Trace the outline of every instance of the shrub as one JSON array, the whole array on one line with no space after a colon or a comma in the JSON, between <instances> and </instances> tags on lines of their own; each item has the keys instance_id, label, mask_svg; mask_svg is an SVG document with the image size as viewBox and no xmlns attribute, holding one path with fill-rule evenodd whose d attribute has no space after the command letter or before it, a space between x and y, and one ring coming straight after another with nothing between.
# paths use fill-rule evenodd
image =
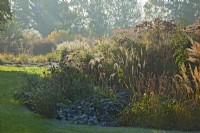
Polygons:
<instances>
[{"instance_id":1,"label":"shrub","mask_svg":"<svg viewBox=\"0 0 200 133\"><path fill-rule=\"evenodd\" d=\"M16 41L8 40L0 40L0 53L15 54L19 54L17 53L21 52L21 48L20 41L14 40Z\"/></svg>"},{"instance_id":2,"label":"shrub","mask_svg":"<svg viewBox=\"0 0 200 133\"><path fill-rule=\"evenodd\" d=\"M79 69L71 65L71 62L74 62L70 60L68 65L61 64L60 63L61 67L57 69L53 67L51 70L50 81L54 84L55 88L60 88L65 98L71 101L74 101L88 96L92 94L94 90L93 88L93 84L88 76L83 74Z\"/></svg>"},{"instance_id":3,"label":"shrub","mask_svg":"<svg viewBox=\"0 0 200 133\"><path fill-rule=\"evenodd\" d=\"M20 99L28 108L49 118L50 118L54 117L55 113L56 102L57 102L61 95L59 91L58 91L54 88L38 75L32 75L24 74L20 76L20 80L19 81L21 90L15 94L15 98L18 99Z\"/></svg>"},{"instance_id":4,"label":"shrub","mask_svg":"<svg viewBox=\"0 0 200 133\"><path fill-rule=\"evenodd\" d=\"M136 101L131 104L131 106L124 109L122 113L121 112L120 124L128 126L141 127L147 127L163 129L175 129L176 118L176 114L173 110L174 101L173 99L169 100L166 98L162 98L162 96L160 95L153 95L149 92L148 92L143 95L139 96L135 95L133 98L133 100L137 100L137 103Z\"/></svg>"},{"instance_id":5,"label":"shrub","mask_svg":"<svg viewBox=\"0 0 200 133\"><path fill-rule=\"evenodd\" d=\"M58 62L59 60L58 53L56 52L51 52L53 53L49 53L46 55L49 62Z\"/></svg>"},{"instance_id":6,"label":"shrub","mask_svg":"<svg viewBox=\"0 0 200 133\"><path fill-rule=\"evenodd\" d=\"M65 42L61 44L57 45L57 49L59 52L59 59L62 60L68 56L66 55L72 55L77 52L83 51L85 54L89 48L89 46L85 43L87 42L81 41L76 40L76 41L69 42Z\"/></svg>"},{"instance_id":7,"label":"shrub","mask_svg":"<svg viewBox=\"0 0 200 133\"><path fill-rule=\"evenodd\" d=\"M134 99L137 99L137 102L133 102L130 107L128 107L122 111L120 120L120 124L127 126L140 127L146 127L162 129L185 130L190 130L194 131L195 130L199 130L199 116L200 114L199 105L195 106L182 102L178 102L177 100L173 98L169 99L165 96L161 95L150 95L150 93L145 93L145 95L138 97L135 95Z\"/></svg>"},{"instance_id":8,"label":"shrub","mask_svg":"<svg viewBox=\"0 0 200 133\"><path fill-rule=\"evenodd\" d=\"M38 76L39 75L26 75L28 74L23 75L20 81L21 89L16 95L17 98L22 100L22 102L28 106L31 109L47 117L54 117L56 113L57 106L59 103L66 104L72 101L73 102L79 99L81 99L93 94L94 90L93 89L93 85L90 81L90 80L87 76L82 74L79 70L73 67L67 66L64 65L58 69L54 67L50 68L50 72L46 73L43 78Z\"/></svg>"},{"instance_id":9,"label":"shrub","mask_svg":"<svg viewBox=\"0 0 200 133\"><path fill-rule=\"evenodd\" d=\"M73 41L77 40L80 41L84 41L85 39L84 37L79 34L74 34L76 35L72 34L71 34L67 31L63 30L59 30L57 31L53 31L49 34L47 39L52 41L56 43L56 44L60 44L68 41Z\"/></svg>"},{"instance_id":10,"label":"shrub","mask_svg":"<svg viewBox=\"0 0 200 133\"><path fill-rule=\"evenodd\" d=\"M26 29L22 31L22 35L24 40L28 41L41 40L42 39L42 35L39 33L40 32L32 28L30 29Z\"/></svg>"},{"instance_id":11,"label":"shrub","mask_svg":"<svg viewBox=\"0 0 200 133\"><path fill-rule=\"evenodd\" d=\"M75 41L68 42L64 42L58 45L57 46L57 50L67 49L71 51L77 51L84 50L89 48L88 44L86 42L82 41L75 40Z\"/></svg>"},{"instance_id":12,"label":"shrub","mask_svg":"<svg viewBox=\"0 0 200 133\"><path fill-rule=\"evenodd\" d=\"M39 41L34 41L30 43L30 53L34 55L42 55L52 52L55 47L55 44L53 42L46 40L37 40Z\"/></svg>"},{"instance_id":13,"label":"shrub","mask_svg":"<svg viewBox=\"0 0 200 133\"><path fill-rule=\"evenodd\" d=\"M68 31L60 30L56 31L54 31L49 34L48 36L48 40L54 41L57 45L58 44L62 43L66 41L71 41L70 36Z\"/></svg>"}]
</instances>

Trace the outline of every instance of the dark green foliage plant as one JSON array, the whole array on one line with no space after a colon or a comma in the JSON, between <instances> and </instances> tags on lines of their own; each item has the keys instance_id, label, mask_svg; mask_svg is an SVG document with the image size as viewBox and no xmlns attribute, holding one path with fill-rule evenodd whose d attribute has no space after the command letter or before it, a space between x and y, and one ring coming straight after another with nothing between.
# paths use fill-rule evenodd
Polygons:
<instances>
[{"instance_id":1,"label":"dark green foliage plant","mask_svg":"<svg viewBox=\"0 0 200 133\"><path fill-rule=\"evenodd\" d=\"M103 96L99 94L92 96L88 98L82 99L84 100L77 101L71 105L63 108L59 111L58 112L59 117L63 119L66 119L76 124L85 124L94 125L111 126L115 126L119 123L117 123L119 115L119 113L128 105L128 101L127 99L131 96L126 92L121 91L117 92L116 91L116 96L115 98L111 98Z\"/></svg>"}]
</instances>

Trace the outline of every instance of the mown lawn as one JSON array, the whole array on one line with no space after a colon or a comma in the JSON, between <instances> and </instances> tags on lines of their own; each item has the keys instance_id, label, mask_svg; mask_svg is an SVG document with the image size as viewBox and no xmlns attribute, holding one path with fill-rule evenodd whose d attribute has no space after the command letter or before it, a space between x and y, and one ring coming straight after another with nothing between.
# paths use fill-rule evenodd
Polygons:
<instances>
[{"instance_id":1,"label":"mown lawn","mask_svg":"<svg viewBox=\"0 0 200 133\"><path fill-rule=\"evenodd\" d=\"M31 112L24 106L18 102L13 100L13 96L14 92L18 89L18 75L19 71L28 71L29 73L38 72L36 73L41 73L41 69L39 68L25 68L8 67L0 66L0 133L181 133L177 131L160 131L151 129L131 128L113 128L109 127L91 126L87 126L73 125L68 123L64 121L60 121L53 119L49 120L49 119L42 118L42 116L35 114Z\"/></svg>"}]
</instances>

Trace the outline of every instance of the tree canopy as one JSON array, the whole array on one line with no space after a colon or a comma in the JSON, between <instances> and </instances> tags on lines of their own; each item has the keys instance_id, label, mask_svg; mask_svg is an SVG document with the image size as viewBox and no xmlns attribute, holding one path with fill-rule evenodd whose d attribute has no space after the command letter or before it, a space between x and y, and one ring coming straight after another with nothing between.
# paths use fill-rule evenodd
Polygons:
<instances>
[{"instance_id":1,"label":"tree canopy","mask_svg":"<svg viewBox=\"0 0 200 133\"><path fill-rule=\"evenodd\" d=\"M5 21L10 18L11 18L12 14L11 16L11 12L10 1L8 0L1 0L0 3L0 22Z\"/></svg>"},{"instance_id":2,"label":"tree canopy","mask_svg":"<svg viewBox=\"0 0 200 133\"><path fill-rule=\"evenodd\" d=\"M106 35L110 33L113 29L120 28L130 28L134 26L137 22L145 19L149 20L154 18L159 17L167 19L173 19L180 20L184 18L186 23L190 24L196 21L200 15L200 1L198 0L148 0L144 6L140 2L139 0L74 0L12 0L12 9L15 15L22 23L23 28L33 28L41 32L43 36L47 36L51 31L60 29L65 30L73 34L80 34L88 36L93 35L99 36L100 35ZM7 12L7 15L1 13L1 19L4 20L6 16L10 16L10 11L9 0L2 0L1 3L0 8L3 12Z\"/></svg>"},{"instance_id":3,"label":"tree canopy","mask_svg":"<svg viewBox=\"0 0 200 133\"><path fill-rule=\"evenodd\" d=\"M160 17L168 19L171 19L180 20L184 18L185 22L188 24L194 23L195 21L199 20L200 12L200 1L198 0L148 0L144 7L145 13L145 17L148 19L155 17Z\"/></svg>"}]
</instances>

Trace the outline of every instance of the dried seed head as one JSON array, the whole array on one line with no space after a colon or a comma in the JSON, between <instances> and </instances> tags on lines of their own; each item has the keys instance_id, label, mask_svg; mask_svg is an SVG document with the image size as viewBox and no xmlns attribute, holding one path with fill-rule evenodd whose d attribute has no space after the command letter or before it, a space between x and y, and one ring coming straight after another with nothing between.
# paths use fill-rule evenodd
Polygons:
<instances>
[{"instance_id":1,"label":"dried seed head","mask_svg":"<svg viewBox=\"0 0 200 133\"><path fill-rule=\"evenodd\" d=\"M95 58L95 61L98 63L100 63L100 59L99 58Z\"/></svg>"},{"instance_id":2,"label":"dried seed head","mask_svg":"<svg viewBox=\"0 0 200 133\"><path fill-rule=\"evenodd\" d=\"M99 64L98 67L99 71L100 70L103 68L102 64Z\"/></svg>"},{"instance_id":3,"label":"dried seed head","mask_svg":"<svg viewBox=\"0 0 200 133\"><path fill-rule=\"evenodd\" d=\"M114 73L110 75L110 80L113 80L116 74L117 73Z\"/></svg>"},{"instance_id":4,"label":"dried seed head","mask_svg":"<svg viewBox=\"0 0 200 133\"><path fill-rule=\"evenodd\" d=\"M105 78L105 73L100 73L99 79L100 78L101 79Z\"/></svg>"},{"instance_id":5,"label":"dried seed head","mask_svg":"<svg viewBox=\"0 0 200 133\"><path fill-rule=\"evenodd\" d=\"M100 60L100 62L104 62L105 61L105 57L101 57Z\"/></svg>"},{"instance_id":6,"label":"dried seed head","mask_svg":"<svg viewBox=\"0 0 200 133\"><path fill-rule=\"evenodd\" d=\"M68 61L69 63L74 61L74 59L69 59Z\"/></svg>"},{"instance_id":7,"label":"dried seed head","mask_svg":"<svg viewBox=\"0 0 200 133\"><path fill-rule=\"evenodd\" d=\"M88 65L89 65L90 68L93 69L95 65L95 60L93 59L91 59Z\"/></svg>"},{"instance_id":8,"label":"dried seed head","mask_svg":"<svg viewBox=\"0 0 200 133\"><path fill-rule=\"evenodd\" d=\"M116 62L114 65L114 70L116 70L120 67L119 66Z\"/></svg>"}]
</instances>

